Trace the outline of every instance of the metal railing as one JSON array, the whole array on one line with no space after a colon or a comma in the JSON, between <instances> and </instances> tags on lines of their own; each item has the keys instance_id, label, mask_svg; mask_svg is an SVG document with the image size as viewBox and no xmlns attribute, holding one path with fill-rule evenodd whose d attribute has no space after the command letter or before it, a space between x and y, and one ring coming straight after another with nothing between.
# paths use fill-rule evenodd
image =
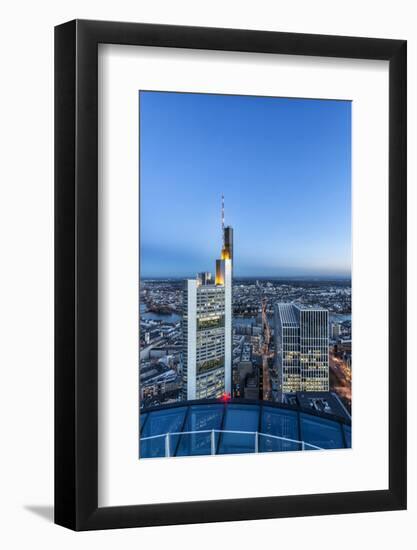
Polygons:
<instances>
[{"instance_id":1,"label":"metal railing","mask_svg":"<svg viewBox=\"0 0 417 550\"><path fill-rule=\"evenodd\" d=\"M301 448L301 450L324 450L320 447L303 441L298 440L255 431L225 430L213 429L211 430L188 431L178 432L171 432L140 438L140 443L147 441L164 438L165 457L169 457L172 456L171 447L171 436L176 436L206 434L210 434L210 455L216 455L216 434L233 434L254 436L254 453L259 453L259 440L263 437L270 439L277 440L294 444L298 444Z\"/></svg>"}]
</instances>

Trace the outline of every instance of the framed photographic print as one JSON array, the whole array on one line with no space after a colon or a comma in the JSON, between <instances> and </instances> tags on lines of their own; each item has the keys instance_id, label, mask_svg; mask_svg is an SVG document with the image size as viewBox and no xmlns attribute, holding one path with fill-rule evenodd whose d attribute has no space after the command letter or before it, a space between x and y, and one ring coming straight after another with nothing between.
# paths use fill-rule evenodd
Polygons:
<instances>
[{"instance_id":1,"label":"framed photographic print","mask_svg":"<svg viewBox=\"0 0 417 550\"><path fill-rule=\"evenodd\" d=\"M55 522L75 530L82 530L392 510L406 508L406 41L394 40L76 20L55 27L56 328L55 333Z\"/></svg>"}]
</instances>

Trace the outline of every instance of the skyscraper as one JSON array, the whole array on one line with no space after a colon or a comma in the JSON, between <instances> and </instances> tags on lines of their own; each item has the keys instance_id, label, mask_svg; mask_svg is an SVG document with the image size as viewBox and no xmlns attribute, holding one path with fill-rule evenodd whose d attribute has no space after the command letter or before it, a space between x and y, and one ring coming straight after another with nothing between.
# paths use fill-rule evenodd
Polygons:
<instances>
[{"instance_id":1,"label":"skyscraper","mask_svg":"<svg viewBox=\"0 0 417 550\"><path fill-rule=\"evenodd\" d=\"M226 260L228 259L233 260L233 228L229 226L225 226L224 207L224 195L222 195L222 207L221 211L222 227L222 243L221 260Z\"/></svg>"},{"instance_id":2,"label":"skyscraper","mask_svg":"<svg viewBox=\"0 0 417 550\"><path fill-rule=\"evenodd\" d=\"M311 308L297 304L276 303L275 308L275 343L276 363L278 374L279 397L280 401L285 394L301 391L311 391L320 392L329 391L329 344L328 311L322 308Z\"/></svg>"},{"instance_id":3,"label":"skyscraper","mask_svg":"<svg viewBox=\"0 0 417 550\"><path fill-rule=\"evenodd\" d=\"M220 259L216 260L216 268L214 284L209 273L199 274L196 279L187 280L184 295L183 318L183 398L189 400L193 399L214 398L231 393L232 385L232 269L233 247L233 228L224 226L224 199L222 195L222 234L223 244Z\"/></svg>"}]
</instances>

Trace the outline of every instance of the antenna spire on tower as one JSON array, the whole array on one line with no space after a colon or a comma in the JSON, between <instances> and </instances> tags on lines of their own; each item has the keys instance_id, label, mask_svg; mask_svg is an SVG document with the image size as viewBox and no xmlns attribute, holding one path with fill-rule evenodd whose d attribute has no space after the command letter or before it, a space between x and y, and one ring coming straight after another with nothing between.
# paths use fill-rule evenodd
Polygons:
<instances>
[{"instance_id":1,"label":"antenna spire on tower","mask_svg":"<svg viewBox=\"0 0 417 550\"><path fill-rule=\"evenodd\" d=\"M222 204L221 215L222 229L222 233L223 245L224 243L224 194L222 194Z\"/></svg>"}]
</instances>

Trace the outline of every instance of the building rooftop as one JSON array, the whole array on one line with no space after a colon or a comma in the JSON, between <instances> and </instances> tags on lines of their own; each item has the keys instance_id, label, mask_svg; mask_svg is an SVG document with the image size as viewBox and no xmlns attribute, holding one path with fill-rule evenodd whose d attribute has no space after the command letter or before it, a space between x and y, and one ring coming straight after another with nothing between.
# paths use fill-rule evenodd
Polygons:
<instances>
[{"instance_id":1,"label":"building rooftop","mask_svg":"<svg viewBox=\"0 0 417 550\"><path fill-rule=\"evenodd\" d=\"M142 410L140 416L140 458L152 458L170 456L193 456L215 454L231 454L261 452L274 452L321 449L351 448L351 425L349 420L338 416L315 410L308 412L299 407L257 400L236 399L231 401L213 400L202 400L183 402Z\"/></svg>"},{"instance_id":2,"label":"building rooftop","mask_svg":"<svg viewBox=\"0 0 417 550\"><path fill-rule=\"evenodd\" d=\"M317 305L317 306L310 305L308 304L294 302L292 305L301 311L322 311L327 312L328 310L322 307Z\"/></svg>"},{"instance_id":3,"label":"building rooftop","mask_svg":"<svg viewBox=\"0 0 417 550\"><path fill-rule=\"evenodd\" d=\"M276 304L281 321L282 325L297 327L298 323L294 313L293 304L289 303L278 303Z\"/></svg>"},{"instance_id":4,"label":"building rooftop","mask_svg":"<svg viewBox=\"0 0 417 550\"><path fill-rule=\"evenodd\" d=\"M296 392L295 394L291 394L286 398L290 401L295 399L295 403L303 409L309 411L313 410L315 411L324 412L335 415L350 421L351 418L349 413L338 396L332 392Z\"/></svg>"}]
</instances>

